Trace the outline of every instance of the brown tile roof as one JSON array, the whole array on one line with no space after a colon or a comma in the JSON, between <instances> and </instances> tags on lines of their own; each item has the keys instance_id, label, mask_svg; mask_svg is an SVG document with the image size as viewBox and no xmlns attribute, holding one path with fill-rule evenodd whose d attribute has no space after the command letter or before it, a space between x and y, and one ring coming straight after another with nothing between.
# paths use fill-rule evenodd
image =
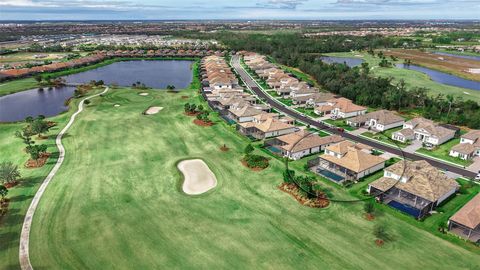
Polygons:
<instances>
[{"instance_id":1,"label":"brown tile roof","mask_svg":"<svg viewBox=\"0 0 480 270\"><path fill-rule=\"evenodd\" d=\"M450 218L450 220L463 225L469 228L474 229L480 225L480 194L478 194L466 204Z\"/></svg>"},{"instance_id":2,"label":"brown tile roof","mask_svg":"<svg viewBox=\"0 0 480 270\"><path fill-rule=\"evenodd\" d=\"M285 150L293 152L303 151L304 150L328 144L340 142L340 141L345 140L340 136L336 135L321 137L315 134L312 134L304 130L300 130L300 131L293 133L277 137L277 139L287 144L280 147Z\"/></svg>"},{"instance_id":3,"label":"brown tile roof","mask_svg":"<svg viewBox=\"0 0 480 270\"><path fill-rule=\"evenodd\" d=\"M342 157L338 158L334 156L328 154L324 154L320 156L320 158L348 169L349 170L354 172L359 173L373 167L386 162L383 158L366 153L353 147L349 147L347 152Z\"/></svg>"},{"instance_id":4,"label":"brown tile roof","mask_svg":"<svg viewBox=\"0 0 480 270\"><path fill-rule=\"evenodd\" d=\"M387 125L403 121L404 119L396 114L396 113L391 111L385 110L379 110L377 111L371 112L364 115L362 115L349 119L349 121L354 122L359 122L357 123L365 122L371 119L375 119L378 123L383 125Z\"/></svg>"},{"instance_id":5,"label":"brown tile roof","mask_svg":"<svg viewBox=\"0 0 480 270\"><path fill-rule=\"evenodd\" d=\"M464 154L469 155L476 151L476 149L480 147L472 144L466 143L461 143L452 147L451 150L456 152Z\"/></svg>"},{"instance_id":6,"label":"brown tile roof","mask_svg":"<svg viewBox=\"0 0 480 270\"><path fill-rule=\"evenodd\" d=\"M480 130L472 130L467 133L461 136L463 138L475 141L480 138Z\"/></svg>"},{"instance_id":7,"label":"brown tile roof","mask_svg":"<svg viewBox=\"0 0 480 270\"><path fill-rule=\"evenodd\" d=\"M392 178L387 177L383 177L371 183L371 186L382 191L386 191L394 186L397 188L430 201L435 202L454 188L457 189L459 186L457 182L453 179L449 178L444 174L424 160L418 161L400 161L384 170L393 173L393 174L407 178L407 182L398 181Z\"/></svg>"},{"instance_id":8,"label":"brown tile roof","mask_svg":"<svg viewBox=\"0 0 480 270\"><path fill-rule=\"evenodd\" d=\"M238 109L229 109L229 113L230 112L236 116L239 117L243 117L254 116L262 113L263 112L257 109L256 109L249 105L247 105L243 107Z\"/></svg>"}]
</instances>

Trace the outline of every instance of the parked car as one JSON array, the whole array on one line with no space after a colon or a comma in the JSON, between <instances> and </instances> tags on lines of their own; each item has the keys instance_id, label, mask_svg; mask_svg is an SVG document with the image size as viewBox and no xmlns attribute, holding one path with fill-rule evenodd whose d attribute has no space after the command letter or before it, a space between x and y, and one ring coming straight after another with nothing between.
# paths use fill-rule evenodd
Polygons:
<instances>
[{"instance_id":1,"label":"parked car","mask_svg":"<svg viewBox=\"0 0 480 270\"><path fill-rule=\"evenodd\" d=\"M480 181L480 170L475 177L476 182L477 181Z\"/></svg>"}]
</instances>

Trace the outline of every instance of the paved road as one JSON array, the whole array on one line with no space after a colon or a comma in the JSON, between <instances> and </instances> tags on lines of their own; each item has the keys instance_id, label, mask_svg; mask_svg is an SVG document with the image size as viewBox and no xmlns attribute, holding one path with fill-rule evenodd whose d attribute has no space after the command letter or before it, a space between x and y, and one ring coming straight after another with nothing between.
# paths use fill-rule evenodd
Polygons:
<instances>
[{"instance_id":1,"label":"paved road","mask_svg":"<svg viewBox=\"0 0 480 270\"><path fill-rule=\"evenodd\" d=\"M43 181L39 189L35 195L29 207L25 216L20 238L19 258L20 264L22 270L32 270L33 268L30 262L29 253L29 242L30 230L34 214L41 198L48 185L55 175L61 166L64 160L65 156L65 149L62 143L63 136L68 130L74 122L77 115L83 111L84 101L100 95L106 93L109 89L107 86L104 91L100 93L87 97L80 101L77 112L74 113L67 124L56 137L56 145L59 151L59 157L56 163L50 172L47 176Z\"/></svg>"},{"instance_id":2,"label":"paved road","mask_svg":"<svg viewBox=\"0 0 480 270\"><path fill-rule=\"evenodd\" d=\"M251 90L260 98L277 110L318 129L327 131L330 133L340 135L347 139L368 145L376 149L392 153L405 158L413 160L425 160L437 168L453 172L468 178L474 178L476 174L468 170L419 155L402 151L400 148L393 147L382 144L345 132L340 131L335 128L331 128L322 123L318 122L287 107L283 104L273 99L262 90L255 80L254 81L241 65L239 56L236 55L232 57L232 66Z\"/></svg>"}]
</instances>

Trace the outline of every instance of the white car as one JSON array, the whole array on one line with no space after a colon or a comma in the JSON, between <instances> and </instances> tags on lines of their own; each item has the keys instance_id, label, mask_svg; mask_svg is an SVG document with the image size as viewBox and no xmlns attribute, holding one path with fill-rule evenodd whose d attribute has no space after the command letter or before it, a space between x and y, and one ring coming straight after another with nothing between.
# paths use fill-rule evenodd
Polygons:
<instances>
[{"instance_id":1,"label":"white car","mask_svg":"<svg viewBox=\"0 0 480 270\"><path fill-rule=\"evenodd\" d=\"M475 176L475 180L480 181L480 172Z\"/></svg>"}]
</instances>

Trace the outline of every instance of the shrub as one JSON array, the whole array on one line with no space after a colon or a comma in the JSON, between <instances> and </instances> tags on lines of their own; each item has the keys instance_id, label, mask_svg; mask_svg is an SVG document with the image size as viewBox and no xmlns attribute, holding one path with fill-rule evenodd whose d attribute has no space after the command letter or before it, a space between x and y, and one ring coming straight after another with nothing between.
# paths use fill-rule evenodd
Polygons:
<instances>
[{"instance_id":1,"label":"shrub","mask_svg":"<svg viewBox=\"0 0 480 270\"><path fill-rule=\"evenodd\" d=\"M264 168L268 167L269 163L267 158L259 155L255 155L251 154L245 156L244 160L249 168L260 168L264 169Z\"/></svg>"},{"instance_id":2,"label":"shrub","mask_svg":"<svg viewBox=\"0 0 480 270\"><path fill-rule=\"evenodd\" d=\"M254 147L250 144L249 144L245 147L244 151L245 155L249 155L254 151Z\"/></svg>"}]
</instances>

